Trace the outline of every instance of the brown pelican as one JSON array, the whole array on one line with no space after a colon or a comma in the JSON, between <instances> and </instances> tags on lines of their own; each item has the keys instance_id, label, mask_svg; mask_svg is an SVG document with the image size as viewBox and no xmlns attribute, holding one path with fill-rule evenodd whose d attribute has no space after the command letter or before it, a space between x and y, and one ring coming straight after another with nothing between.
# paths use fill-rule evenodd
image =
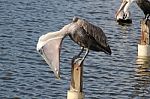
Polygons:
<instances>
[{"instance_id":1,"label":"brown pelican","mask_svg":"<svg viewBox=\"0 0 150 99\"><path fill-rule=\"evenodd\" d=\"M122 2L119 9L118 10L115 15L117 22L118 22L121 23L119 22L126 23L132 23L132 20L130 18L130 12L128 10L129 7L134 0L122 0Z\"/></svg>"},{"instance_id":2,"label":"brown pelican","mask_svg":"<svg viewBox=\"0 0 150 99\"><path fill-rule=\"evenodd\" d=\"M150 15L150 1L146 0L136 0L137 5L139 6L144 13L145 15L145 19L148 19Z\"/></svg>"},{"instance_id":3,"label":"brown pelican","mask_svg":"<svg viewBox=\"0 0 150 99\"><path fill-rule=\"evenodd\" d=\"M89 51L90 50L97 51L97 52L101 51L107 53L107 54L111 54L111 50L108 44L107 39L107 38L101 28L98 27L90 23L83 19L76 17L74 17L72 22L70 24L66 25L61 29L58 31L54 32L50 32L46 34L41 36L37 44L37 50L45 60L47 63L52 69L56 77L59 78L60 76L59 62L60 58L60 49L62 41L63 40L65 36L69 36L73 41L82 47L82 49L80 53L79 53L77 57L82 57L79 55L81 55L85 48L86 51L85 54L81 59L83 59L80 61L84 61L85 57L88 55Z\"/></svg>"}]
</instances>

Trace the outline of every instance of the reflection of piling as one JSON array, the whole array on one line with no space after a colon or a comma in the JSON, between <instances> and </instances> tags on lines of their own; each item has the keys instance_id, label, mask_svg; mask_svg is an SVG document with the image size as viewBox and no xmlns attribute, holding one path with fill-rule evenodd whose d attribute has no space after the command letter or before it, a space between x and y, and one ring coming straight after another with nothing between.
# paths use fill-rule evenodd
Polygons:
<instances>
[{"instance_id":1,"label":"reflection of piling","mask_svg":"<svg viewBox=\"0 0 150 99\"><path fill-rule=\"evenodd\" d=\"M150 75L150 57L137 57L137 66L135 70L135 79L136 77L135 82L136 82L134 86L133 84L134 89L133 87L134 91L133 89L133 95L132 99L133 99L138 96L141 96L141 99L150 99L146 97L150 94L149 93Z\"/></svg>"},{"instance_id":2,"label":"reflection of piling","mask_svg":"<svg viewBox=\"0 0 150 99\"><path fill-rule=\"evenodd\" d=\"M75 57L72 61L72 65L71 76L71 80L70 89L67 93L67 99L84 99L84 94L82 90L83 85L82 81L83 73L83 61L81 64L81 60L78 58L75 59Z\"/></svg>"},{"instance_id":3,"label":"reflection of piling","mask_svg":"<svg viewBox=\"0 0 150 99\"><path fill-rule=\"evenodd\" d=\"M141 35L140 44L138 44L138 56L150 56L150 21L148 18L147 22L144 18L141 22Z\"/></svg>"}]
</instances>

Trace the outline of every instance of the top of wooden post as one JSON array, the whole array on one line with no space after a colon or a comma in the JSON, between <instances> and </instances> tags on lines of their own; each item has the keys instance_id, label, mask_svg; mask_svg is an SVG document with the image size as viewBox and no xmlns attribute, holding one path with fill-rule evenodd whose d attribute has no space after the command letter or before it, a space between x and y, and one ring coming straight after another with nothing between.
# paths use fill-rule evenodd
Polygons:
<instances>
[{"instance_id":1,"label":"top of wooden post","mask_svg":"<svg viewBox=\"0 0 150 99\"><path fill-rule=\"evenodd\" d=\"M82 92L82 85L83 87L82 83L83 84L82 80L83 76L82 78L83 74L83 62L81 58L73 58L72 60L72 64L71 77L71 81L70 90L78 92Z\"/></svg>"}]
</instances>

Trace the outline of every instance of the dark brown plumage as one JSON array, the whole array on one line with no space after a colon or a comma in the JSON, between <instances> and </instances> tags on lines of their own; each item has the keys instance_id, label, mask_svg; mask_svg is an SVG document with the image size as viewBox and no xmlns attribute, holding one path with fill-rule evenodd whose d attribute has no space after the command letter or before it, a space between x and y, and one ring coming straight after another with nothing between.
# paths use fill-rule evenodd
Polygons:
<instances>
[{"instance_id":1,"label":"dark brown plumage","mask_svg":"<svg viewBox=\"0 0 150 99\"><path fill-rule=\"evenodd\" d=\"M102 51L108 54L111 54L111 51L109 46L107 42L107 38L101 28L98 27L90 23L83 19L80 19L76 17L73 19L73 23L78 25L78 29L75 29L77 30L71 32L69 35L73 41L74 41L81 46L81 47L86 48L90 50L97 51Z\"/></svg>"},{"instance_id":2,"label":"dark brown plumage","mask_svg":"<svg viewBox=\"0 0 150 99\"><path fill-rule=\"evenodd\" d=\"M145 19L148 19L150 15L150 1L146 0L137 0L136 2L137 4L141 9L144 13L145 15Z\"/></svg>"}]
</instances>

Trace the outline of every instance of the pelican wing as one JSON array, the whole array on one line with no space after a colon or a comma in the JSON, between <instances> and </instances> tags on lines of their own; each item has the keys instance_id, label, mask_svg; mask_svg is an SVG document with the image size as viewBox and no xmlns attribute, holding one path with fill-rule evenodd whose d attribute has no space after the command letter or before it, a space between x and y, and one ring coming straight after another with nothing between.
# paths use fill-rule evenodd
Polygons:
<instances>
[{"instance_id":1,"label":"pelican wing","mask_svg":"<svg viewBox=\"0 0 150 99\"><path fill-rule=\"evenodd\" d=\"M150 14L150 1L146 0L145 1L145 5L144 3L145 7L145 12L146 14Z\"/></svg>"},{"instance_id":2,"label":"pelican wing","mask_svg":"<svg viewBox=\"0 0 150 99\"><path fill-rule=\"evenodd\" d=\"M111 54L111 51L107 41L107 38L104 33L102 29L90 23L85 20L77 18L79 19L76 21L78 25L82 27L83 29L84 27L84 29L88 34L89 35L93 37L94 39L95 37L95 39L103 49L107 51L106 53Z\"/></svg>"},{"instance_id":3,"label":"pelican wing","mask_svg":"<svg viewBox=\"0 0 150 99\"><path fill-rule=\"evenodd\" d=\"M137 0L136 4L137 2L137 4L141 9L144 13L145 15L150 13L150 1L146 0Z\"/></svg>"}]
</instances>

